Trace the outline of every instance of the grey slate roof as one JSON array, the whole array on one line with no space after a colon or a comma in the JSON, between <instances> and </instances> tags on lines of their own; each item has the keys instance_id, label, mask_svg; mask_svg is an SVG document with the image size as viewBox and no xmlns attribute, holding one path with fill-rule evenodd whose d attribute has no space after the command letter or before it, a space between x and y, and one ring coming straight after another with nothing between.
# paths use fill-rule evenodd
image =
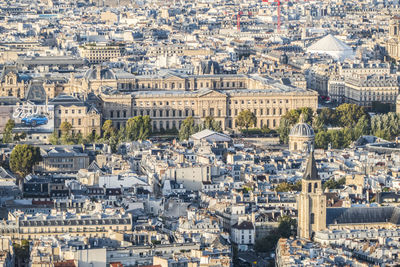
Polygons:
<instances>
[{"instance_id":1,"label":"grey slate roof","mask_svg":"<svg viewBox=\"0 0 400 267\"><path fill-rule=\"evenodd\" d=\"M326 221L327 224L345 224L368 223L380 223L391 222L395 224L400 224L400 208L394 207L352 207L350 208L327 208Z\"/></svg>"}]
</instances>

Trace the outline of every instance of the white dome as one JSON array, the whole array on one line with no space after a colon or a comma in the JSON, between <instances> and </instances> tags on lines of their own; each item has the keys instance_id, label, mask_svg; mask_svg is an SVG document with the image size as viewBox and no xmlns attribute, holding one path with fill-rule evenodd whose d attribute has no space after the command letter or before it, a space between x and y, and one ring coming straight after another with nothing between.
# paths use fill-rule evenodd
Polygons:
<instances>
[{"instance_id":1,"label":"white dome","mask_svg":"<svg viewBox=\"0 0 400 267\"><path fill-rule=\"evenodd\" d=\"M294 137L307 137L312 138L316 135L315 134L313 129L309 124L303 122L296 124L291 130L289 136Z\"/></svg>"}]
</instances>

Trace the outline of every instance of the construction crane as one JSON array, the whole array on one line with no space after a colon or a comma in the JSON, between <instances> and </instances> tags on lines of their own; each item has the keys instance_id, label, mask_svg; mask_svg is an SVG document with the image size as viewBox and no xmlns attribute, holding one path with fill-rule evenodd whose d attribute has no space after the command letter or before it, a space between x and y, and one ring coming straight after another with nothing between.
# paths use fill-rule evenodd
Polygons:
<instances>
[{"instance_id":1,"label":"construction crane","mask_svg":"<svg viewBox=\"0 0 400 267\"><path fill-rule=\"evenodd\" d=\"M280 19L281 11L281 0L262 0L262 2L271 3L271 4L273 3L277 3L277 31L280 32L281 18ZM285 0L287 1L289 0Z\"/></svg>"},{"instance_id":2,"label":"construction crane","mask_svg":"<svg viewBox=\"0 0 400 267\"><path fill-rule=\"evenodd\" d=\"M281 20L281 3L284 1L278 0L262 0L262 2L271 3L269 4L276 3L277 5L277 31L280 32ZM286 2L289 2L289 0L286 0ZM308 0L304 0L306 1ZM298 3L298 0L297 1Z\"/></svg>"}]
</instances>

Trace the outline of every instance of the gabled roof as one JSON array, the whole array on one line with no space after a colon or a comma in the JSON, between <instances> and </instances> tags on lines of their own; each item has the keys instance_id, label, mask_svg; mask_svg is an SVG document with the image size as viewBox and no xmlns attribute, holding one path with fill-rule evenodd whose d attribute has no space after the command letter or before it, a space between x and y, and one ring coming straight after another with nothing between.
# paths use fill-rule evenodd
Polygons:
<instances>
[{"instance_id":1,"label":"gabled roof","mask_svg":"<svg viewBox=\"0 0 400 267\"><path fill-rule=\"evenodd\" d=\"M326 224L343 224L366 223L381 223L390 222L395 224L399 224L399 215L398 208L392 207L353 207L349 208L327 208L327 213ZM396 208L398 210L395 212Z\"/></svg>"},{"instance_id":2,"label":"gabled roof","mask_svg":"<svg viewBox=\"0 0 400 267\"><path fill-rule=\"evenodd\" d=\"M87 170L93 172L99 171L103 173L101 169L95 160L88 166Z\"/></svg>"},{"instance_id":3,"label":"gabled roof","mask_svg":"<svg viewBox=\"0 0 400 267\"><path fill-rule=\"evenodd\" d=\"M227 135L221 133L215 132L211 130L207 129L204 130L199 132L192 135L191 138L195 140L201 140L203 139L207 141L218 142L229 142L233 140Z\"/></svg>"}]
</instances>

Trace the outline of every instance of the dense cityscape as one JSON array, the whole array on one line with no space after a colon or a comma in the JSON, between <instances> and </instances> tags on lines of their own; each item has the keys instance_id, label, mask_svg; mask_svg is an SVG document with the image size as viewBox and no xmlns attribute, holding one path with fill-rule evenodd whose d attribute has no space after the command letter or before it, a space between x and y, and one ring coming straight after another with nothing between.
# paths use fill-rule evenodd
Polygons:
<instances>
[{"instance_id":1,"label":"dense cityscape","mask_svg":"<svg viewBox=\"0 0 400 267\"><path fill-rule=\"evenodd\" d=\"M400 266L400 4L398 0L335 0L329 1L295 0L0 0L0 267L173 267Z\"/></svg>"}]
</instances>

